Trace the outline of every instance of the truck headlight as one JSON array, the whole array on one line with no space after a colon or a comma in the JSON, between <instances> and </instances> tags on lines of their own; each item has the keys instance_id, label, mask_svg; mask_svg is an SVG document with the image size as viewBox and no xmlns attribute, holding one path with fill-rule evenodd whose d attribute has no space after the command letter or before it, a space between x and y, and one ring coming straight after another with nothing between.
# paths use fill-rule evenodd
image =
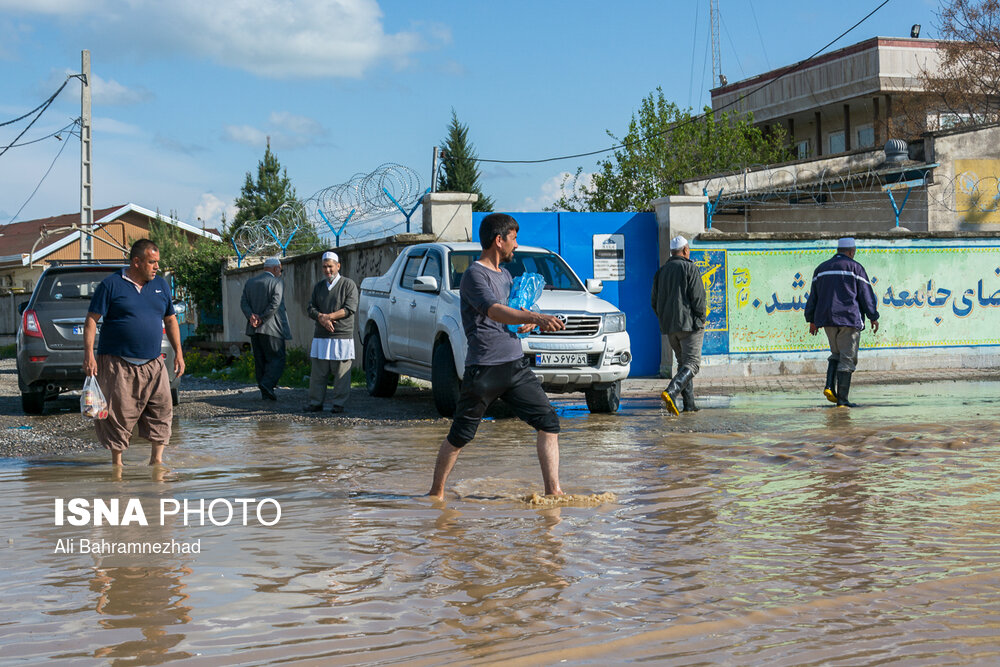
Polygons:
<instances>
[{"instance_id":1,"label":"truck headlight","mask_svg":"<svg viewBox=\"0 0 1000 667\"><path fill-rule=\"evenodd\" d=\"M615 333L625 331L626 327L626 319L625 314L621 312L615 313L606 313L604 316L604 333Z\"/></svg>"}]
</instances>

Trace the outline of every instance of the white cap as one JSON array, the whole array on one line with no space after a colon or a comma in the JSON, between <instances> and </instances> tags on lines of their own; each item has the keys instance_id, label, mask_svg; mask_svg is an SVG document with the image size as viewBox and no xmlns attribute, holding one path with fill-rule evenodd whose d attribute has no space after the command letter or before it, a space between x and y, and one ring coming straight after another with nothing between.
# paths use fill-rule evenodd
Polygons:
<instances>
[{"instance_id":1,"label":"white cap","mask_svg":"<svg viewBox=\"0 0 1000 667\"><path fill-rule=\"evenodd\" d=\"M280 259L274 257L270 257L265 260L263 265L266 267L276 267L281 265Z\"/></svg>"},{"instance_id":2,"label":"white cap","mask_svg":"<svg viewBox=\"0 0 1000 667\"><path fill-rule=\"evenodd\" d=\"M688 245L688 241L681 235L676 235L670 242L670 250L678 250L683 248Z\"/></svg>"},{"instance_id":3,"label":"white cap","mask_svg":"<svg viewBox=\"0 0 1000 667\"><path fill-rule=\"evenodd\" d=\"M339 258L337 254L331 251L323 252L322 259L323 262L330 260L339 263Z\"/></svg>"},{"instance_id":4,"label":"white cap","mask_svg":"<svg viewBox=\"0 0 1000 667\"><path fill-rule=\"evenodd\" d=\"M856 248L855 238L851 237L843 237L838 240L838 248L849 249Z\"/></svg>"}]
</instances>

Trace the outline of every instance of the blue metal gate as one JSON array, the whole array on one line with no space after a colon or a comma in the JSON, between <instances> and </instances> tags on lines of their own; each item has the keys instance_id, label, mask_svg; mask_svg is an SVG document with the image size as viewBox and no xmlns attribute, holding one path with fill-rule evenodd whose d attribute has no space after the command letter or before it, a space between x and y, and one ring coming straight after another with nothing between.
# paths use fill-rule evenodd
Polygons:
<instances>
[{"instance_id":1,"label":"blue metal gate","mask_svg":"<svg viewBox=\"0 0 1000 667\"><path fill-rule=\"evenodd\" d=\"M544 247L559 253L582 279L594 278L594 235L622 234L625 242L623 280L603 280L604 288L599 296L622 310L626 315L633 356L630 375L636 377L658 375L660 362L660 337L658 323L650 304L650 296L653 277L659 265L657 227L654 213L529 213L509 213L519 222L518 244ZM473 218L473 238L477 237L478 226L485 213L474 213Z\"/></svg>"}]
</instances>

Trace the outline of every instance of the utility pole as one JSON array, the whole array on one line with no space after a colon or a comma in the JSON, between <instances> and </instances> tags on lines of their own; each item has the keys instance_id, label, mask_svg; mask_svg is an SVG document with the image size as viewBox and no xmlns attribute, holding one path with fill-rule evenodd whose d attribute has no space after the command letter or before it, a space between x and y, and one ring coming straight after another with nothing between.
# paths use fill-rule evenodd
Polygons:
<instances>
[{"instance_id":1,"label":"utility pole","mask_svg":"<svg viewBox=\"0 0 1000 667\"><path fill-rule=\"evenodd\" d=\"M434 145L433 150L432 162L431 183L431 192L437 192L437 179L438 157L438 147Z\"/></svg>"},{"instance_id":2,"label":"utility pole","mask_svg":"<svg viewBox=\"0 0 1000 667\"><path fill-rule=\"evenodd\" d=\"M722 85L721 56L719 41L719 15L718 0L710 0L710 24L713 71L712 69L713 88L718 85Z\"/></svg>"},{"instance_id":3,"label":"utility pole","mask_svg":"<svg viewBox=\"0 0 1000 667\"><path fill-rule=\"evenodd\" d=\"M91 109L90 66L90 50L82 50L81 84L81 155L80 178L81 210L80 229L80 261L93 261L93 209L92 176L92 143L91 128L92 124Z\"/></svg>"}]
</instances>

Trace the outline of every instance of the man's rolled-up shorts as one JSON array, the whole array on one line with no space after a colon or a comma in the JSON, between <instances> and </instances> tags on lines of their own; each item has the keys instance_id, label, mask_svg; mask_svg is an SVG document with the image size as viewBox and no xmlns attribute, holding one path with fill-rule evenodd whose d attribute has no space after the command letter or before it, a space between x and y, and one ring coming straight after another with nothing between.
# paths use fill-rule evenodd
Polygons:
<instances>
[{"instance_id":1,"label":"man's rolled-up shorts","mask_svg":"<svg viewBox=\"0 0 1000 667\"><path fill-rule=\"evenodd\" d=\"M474 438L482 417L489 406L498 398L504 400L518 417L537 430L548 433L558 433L560 429L559 420L537 378L529 367L527 357L494 366L471 365L467 367L463 378L461 394L456 408L455 417L447 438L454 447L461 448Z\"/></svg>"},{"instance_id":2,"label":"man's rolled-up shorts","mask_svg":"<svg viewBox=\"0 0 1000 667\"><path fill-rule=\"evenodd\" d=\"M100 443L106 448L116 451L127 449L132 431L138 425L138 435L156 444L168 444L171 435L172 405L168 373L163 358L157 358L141 365L133 364L115 355L97 355L98 376L98 383L108 402L108 418L95 421L95 429Z\"/></svg>"}]
</instances>

